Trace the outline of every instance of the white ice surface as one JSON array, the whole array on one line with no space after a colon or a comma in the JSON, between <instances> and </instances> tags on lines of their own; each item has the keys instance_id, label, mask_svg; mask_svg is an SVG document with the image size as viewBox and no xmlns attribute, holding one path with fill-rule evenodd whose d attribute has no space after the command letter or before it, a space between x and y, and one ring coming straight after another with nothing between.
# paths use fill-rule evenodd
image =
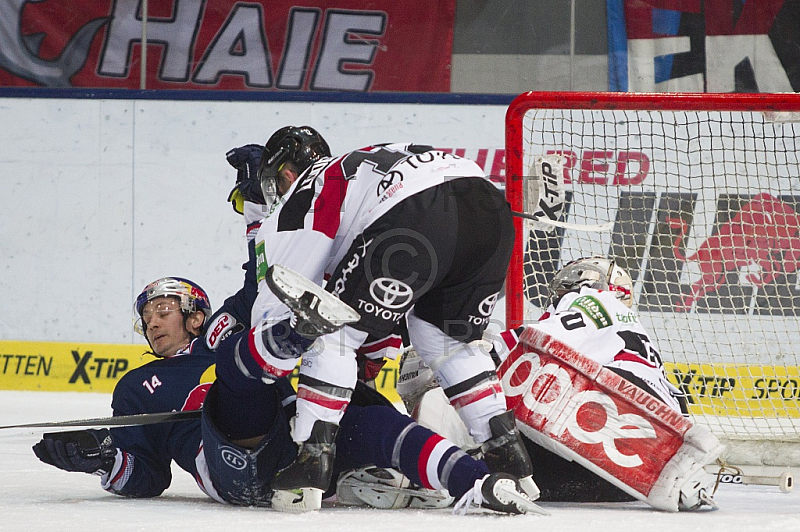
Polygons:
<instances>
[{"instance_id":1,"label":"white ice surface","mask_svg":"<svg viewBox=\"0 0 800 532\"><path fill-rule=\"evenodd\" d=\"M30 449L43 430L0 430L0 530L23 530L101 532L172 530L276 530L288 532L407 532L419 530L442 532L478 532L524 530L600 532L691 531L800 531L800 489L786 495L772 487L723 485L715 496L721 508L714 512L668 514L655 511L640 503L598 504L542 503L551 516L502 516L478 510L464 517L454 516L447 510L380 510L356 508L323 507L322 511L299 515L283 514L265 509L235 507L218 504L205 497L185 472L175 469L173 484L161 497L147 500L126 499L106 493L99 486L99 479L89 475L63 472L39 462ZM26 392L0 391L0 425L97 417L110 415L110 395L100 394Z\"/></svg>"}]
</instances>

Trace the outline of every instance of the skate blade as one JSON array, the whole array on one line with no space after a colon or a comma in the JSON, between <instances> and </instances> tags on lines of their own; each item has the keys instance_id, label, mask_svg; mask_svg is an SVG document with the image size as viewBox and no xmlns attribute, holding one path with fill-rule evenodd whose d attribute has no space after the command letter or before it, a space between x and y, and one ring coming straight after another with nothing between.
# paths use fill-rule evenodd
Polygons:
<instances>
[{"instance_id":1,"label":"skate blade","mask_svg":"<svg viewBox=\"0 0 800 532\"><path fill-rule=\"evenodd\" d=\"M276 490L273 495L272 502L272 508L278 511L293 513L299 513L319 510L321 506L323 491L316 488L301 488L294 490Z\"/></svg>"},{"instance_id":2,"label":"skate blade","mask_svg":"<svg viewBox=\"0 0 800 532\"><path fill-rule=\"evenodd\" d=\"M325 320L336 326L341 326L358 321L361 317L357 312L321 287L293 270L280 264L276 264L271 267L272 272L265 278L270 289L294 312L301 313L305 310L298 302L306 292L313 294L319 301L316 308L317 313Z\"/></svg>"},{"instance_id":3,"label":"skate blade","mask_svg":"<svg viewBox=\"0 0 800 532\"><path fill-rule=\"evenodd\" d=\"M394 486L364 479L368 475L356 473L341 478L337 486L337 501L341 493L345 495L345 504L354 500L375 508L381 508L385 509L406 507L422 509L441 509L449 507L455 499L444 491L402 486ZM388 493L394 496L389 498Z\"/></svg>"},{"instance_id":4,"label":"skate blade","mask_svg":"<svg viewBox=\"0 0 800 532\"><path fill-rule=\"evenodd\" d=\"M706 490L703 490L700 495L700 498L704 505L710 507L711 510L718 510L719 506L710 494L708 494Z\"/></svg>"},{"instance_id":5,"label":"skate blade","mask_svg":"<svg viewBox=\"0 0 800 532\"><path fill-rule=\"evenodd\" d=\"M512 487L500 486L495 487L495 495L500 502L504 504L512 504L522 513L528 514L551 515L547 511L540 506L532 502L529 498Z\"/></svg>"},{"instance_id":6,"label":"skate blade","mask_svg":"<svg viewBox=\"0 0 800 532\"><path fill-rule=\"evenodd\" d=\"M519 480L520 486L528 497L533 501L537 500L540 496L541 493L538 487L533 480L531 475L520 479Z\"/></svg>"}]
</instances>

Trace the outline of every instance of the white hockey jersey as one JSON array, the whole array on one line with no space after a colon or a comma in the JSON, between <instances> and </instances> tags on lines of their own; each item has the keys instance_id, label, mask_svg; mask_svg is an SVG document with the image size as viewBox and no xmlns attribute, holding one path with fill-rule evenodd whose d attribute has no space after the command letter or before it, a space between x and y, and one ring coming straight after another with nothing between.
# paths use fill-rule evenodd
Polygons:
<instances>
[{"instance_id":1,"label":"white hockey jersey","mask_svg":"<svg viewBox=\"0 0 800 532\"><path fill-rule=\"evenodd\" d=\"M529 326L539 329L606 367L624 370L643 380L664 402L677 411L682 411L677 397L683 394L667 380L661 356L645 329L641 324L637 313L617 299L614 292L583 287L579 292L571 292L564 295L555 308L551 306L538 322ZM502 347L498 350L498 341L493 342L502 360L508 355L508 349L516 345L516 335L502 334Z\"/></svg>"},{"instance_id":2,"label":"white hockey jersey","mask_svg":"<svg viewBox=\"0 0 800 532\"><path fill-rule=\"evenodd\" d=\"M252 324L281 319L289 312L265 285L264 276L270 264L283 264L316 283L323 284L345 255L355 239L367 227L403 199L429 188L451 180L467 177L486 177L483 171L475 162L448 153L408 144L388 144L363 148L335 158L324 158L314 164L295 181L275 209L263 221L255 239L259 291L252 313ZM357 261L362 258L356 255L351 259Z\"/></svg>"}]
</instances>

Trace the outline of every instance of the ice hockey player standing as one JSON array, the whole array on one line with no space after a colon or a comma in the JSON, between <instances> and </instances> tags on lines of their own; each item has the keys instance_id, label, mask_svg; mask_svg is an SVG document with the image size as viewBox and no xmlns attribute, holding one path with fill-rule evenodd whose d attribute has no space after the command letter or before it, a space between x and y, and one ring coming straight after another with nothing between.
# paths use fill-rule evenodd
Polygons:
<instances>
[{"instance_id":1,"label":"ice hockey player standing","mask_svg":"<svg viewBox=\"0 0 800 532\"><path fill-rule=\"evenodd\" d=\"M248 342L241 342L238 356L249 375L271 381L291 372L302 355L294 438L301 445L298 459L275 479L280 489L327 486L331 472L326 466L340 420L351 399L357 376L355 351L365 345L376 346L374 357L400 321L406 318L411 342L432 369L475 440L482 443L483 457L492 471L505 471L523 479L523 485L533 491L530 461L518 436L494 368L481 339L502 284L513 245L514 230L508 203L475 162L425 146L410 144L383 144L362 148L332 159L326 141L313 128L287 126L276 131L265 145L258 175L267 212L255 239L258 290Z\"/></svg>"}]
</instances>

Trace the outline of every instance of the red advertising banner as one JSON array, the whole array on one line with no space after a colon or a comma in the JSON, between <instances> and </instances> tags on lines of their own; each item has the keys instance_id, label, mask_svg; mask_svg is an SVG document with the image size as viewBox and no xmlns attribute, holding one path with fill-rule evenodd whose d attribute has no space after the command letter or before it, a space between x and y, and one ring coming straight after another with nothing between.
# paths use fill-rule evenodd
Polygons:
<instances>
[{"instance_id":1,"label":"red advertising banner","mask_svg":"<svg viewBox=\"0 0 800 532\"><path fill-rule=\"evenodd\" d=\"M665 91L718 92L800 92L800 27L797 22L800 15L800 3L788 0L733 1L728 0L616 0L608 2L609 64L610 90L638 92Z\"/></svg>"},{"instance_id":2,"label":"red advertising banner","mask_svg":"<svg viewBox=\"0 0 800 532\"><path fill-rule=\"evenodd\" d=\"M232 0L186 0L148 1L145 21L142 0L6 0L0 4L0 86L124 88L140 89L141 65L145 63L147 89L265 90L449 92L455 1L419 2L412 0L308 0L300 4L287 0L257 0L245 2ZM141 42L146 41L146 55Z\"/></svg>"}]
</instances>

